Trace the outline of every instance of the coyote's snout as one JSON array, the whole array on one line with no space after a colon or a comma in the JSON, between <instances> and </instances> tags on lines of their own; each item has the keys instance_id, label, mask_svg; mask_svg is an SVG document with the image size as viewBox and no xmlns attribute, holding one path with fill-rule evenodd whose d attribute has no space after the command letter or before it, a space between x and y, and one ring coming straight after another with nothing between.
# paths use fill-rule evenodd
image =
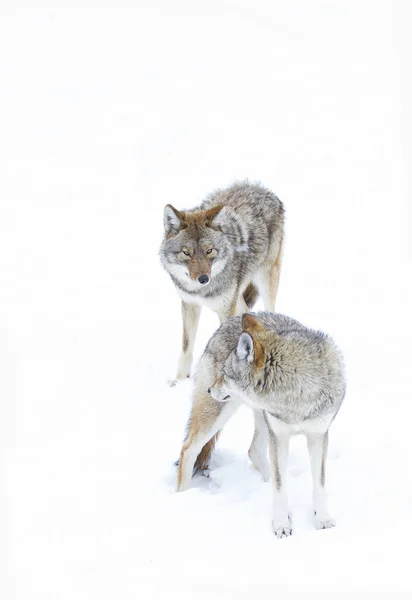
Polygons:
<instances>
[{"instance_id":1,"label":"coyote's snout","mask_svg":"<svg viewBox=\"0 0 412 600\"><path fill-rule=\"evenodd\" d=\"M227 391L224 385L224 377L222 374L215 382L212 386L208 388L208 392L215 401L221 402L225 402L230 400L230 396Z\"/></svg>"},{"instance_id":2,"label":"coyote's snout","mask_svg":"<svg viewBox=\"0 0 412 600\"><path fill-rule=\"evenodd\" d=\"M205 251L201 249L197 249L191 248L191 251L187 250L185 255L187 258L186 262L189 278L193 281L198 283L203 286L210 282L212 269L212 257L210 256L211 252L208 253L209 249Z\"/></svg>"}]
</instances>

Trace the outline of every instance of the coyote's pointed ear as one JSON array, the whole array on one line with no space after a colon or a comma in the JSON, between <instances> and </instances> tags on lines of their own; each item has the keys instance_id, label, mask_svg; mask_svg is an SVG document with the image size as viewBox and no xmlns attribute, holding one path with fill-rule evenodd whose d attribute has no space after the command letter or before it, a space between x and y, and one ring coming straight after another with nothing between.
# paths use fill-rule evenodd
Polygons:
<instances>
[{"instance_id":1,"label":"coyote's pointed ear","mask_svg":"<svg viewBox=\"0 0 412 600\"><path fill-rule=\"evenodd\" d=\"M246 360L250 363L252 363L254 359L254 343L252 338L250 334L246 332L242 332L238 341L236 352L237 356L239 360Z\"/></svg>"},{"instance_id":2,"label":"coyote's pointed ear","mask_svg":"<svg viewBox=\"0 0 412 600\"><path fill-rule=\"evenodd\" d=\"M245 313L242 318L242 328L243 330L251 333L264 330L264 326L263 325L257 318L250 314L249 313Z\"/></svg>"},{"instance_id":3,"label":"coyote's pointed ear","mask_svg":"<svg viewBox=\"0 0 412 600\"><path fill-rule=\"evenodd\" d=\"M166 234L177 233L181 229L183 222L184 218L184 214L177 210L171 205L169 204L165 206L164 213L164 228Z\"/></svg>"},{"instance_id":4,"label":"coyote's pointed ear","mask_svg":"<svg viewBox=\"0 0 412 600\"><path fill-rule=\"evenodd\" d=\"M254 363L256 367L260 368L264 365L265 357L264 347L261 342L253 338L254 334L264 330L264 327L258 319L252 315L245 313L242 318L242 328L243 330L238 342L236 353L239 360L246 360L250 363Z\"/></svg>"},{"instance_id":5,"label":"coyote's pointed ear","mask_svg":"<svg viewBox=\"0 0 412 600\"><path fill-rule=\"evenodd\" d=\"M226 209L224 204L220 204L210 209L205 212L205 217L206 225L212 228L220 228L225 221L226 213Z\"/></svg>"}]
</instances>

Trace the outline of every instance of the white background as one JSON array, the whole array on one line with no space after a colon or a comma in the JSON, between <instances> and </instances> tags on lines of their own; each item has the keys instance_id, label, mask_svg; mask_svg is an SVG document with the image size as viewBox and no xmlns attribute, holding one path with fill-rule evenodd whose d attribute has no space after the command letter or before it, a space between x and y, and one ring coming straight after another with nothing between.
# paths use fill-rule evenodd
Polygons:
<instances>
[{"instance_id":1,"label":"white background","mask_svg":"<svg viewBox=\"0 0 412 600\"><path fill-rule=\"evenodd\" d=\"M197 1L22 3L3 0L0 5L0 308L1 582L6 600L199 598L314 597L411 598L412 499L410 433L411 405L411 205L410 162L412 145L409 22L408 3L381 1ZM331 431L328 483L331 511L339 523L335 530L315 532L311 517L309 467L303 440L293 440L288 481L295 533L289 540L275 540L270 529L270 484L263 484L247 460L253 418L245 408L229 423L216 452L210 479L196 478L190 491L173 495L177 459L190 403L191 381L169 390L165 381L175 370L180 342L180 302L158 259L164 204L192 208L214 188L245 178L261 181L282 199L287 211L287 239L277 310L332 334L345 353L348 375L348 397ZM217 325L217 316L204 310L197 342L197 357Z\"/></svg>"}]
</instances>

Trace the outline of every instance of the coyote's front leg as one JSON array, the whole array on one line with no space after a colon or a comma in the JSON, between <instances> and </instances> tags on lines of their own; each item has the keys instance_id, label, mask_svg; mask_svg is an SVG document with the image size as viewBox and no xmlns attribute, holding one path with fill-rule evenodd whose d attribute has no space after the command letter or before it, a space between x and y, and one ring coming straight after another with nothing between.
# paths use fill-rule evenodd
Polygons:
<instances>
[{"instance_id":1,"label":"coyote's front leg","mask_svg":"<svg viewBox=\"0 0 412 600\"><path fill-rule=\"evenodd\" d=\"M317 529L327 529L335 526L335 520L330 517L327 504L327 496L325 487L326 471L326 462L328 443L328 432L324 433L307 435L307 442L311 467L313 483L313 504L315 516L315 521Z\"/></svg>"},{"instance_id":2,"label":"coyote's front leg","mask_svg":"<svg viewBox=\"0 0 412 600\"><path fill-rule=\"evenodd\" d=\"M253 411L254 413L255 428L254 434L248 454L251 461L256 470L261 473L264 481L269 481L270 475L270 470L267 458L268 436L268 431L263 414L262 410L257 409Z\"/></svg>"},{"instance_id":3,"label":"coyote's front leg","mask_svg":"<svg viewBox=\"0 0 412 600\"><path fill-rule=\"evenodd\" d=\"M280 433L274 429L271 423L272 417L265 411L264 416L268 428L269 436L269 451L272 474L273 494L273 506L272 529L276 537L289 537L292 533L292 526L290 517L288 511L288 501L286 488L287 484L287 470L289 447L290 435L285 432Z\"/></svg>"},{"instance_id":4,"label":"coyote's front leg","mask_svg":"<svg viewBox=\"0 0 412 600\"><path fill-rule=\"evenodd\" d=\"M179 358L176 379L169 382L172 386L176 384L176 381L190 377L191 368L193 359L193 350L201 311L201 307L195 304L189 304L182 301L181 309L182 313L182 323L183 327L182 338L182 344L181 353Z\"/></svg>"}]
</instances>

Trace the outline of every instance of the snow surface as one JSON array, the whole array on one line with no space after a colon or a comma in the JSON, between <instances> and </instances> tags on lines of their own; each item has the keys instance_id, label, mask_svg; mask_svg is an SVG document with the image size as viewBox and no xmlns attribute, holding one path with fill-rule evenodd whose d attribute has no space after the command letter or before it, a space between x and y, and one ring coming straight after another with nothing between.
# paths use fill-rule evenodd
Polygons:
<instances>
[{"instance_id":1,"label":"snow surface","mask_svg":"<svg viewBox=\"0 0 412 600\"><path fill-rule=\"evenodd\" d=\"M147 599L340 598L411 598L412 501L410 428L411 408L410 186L407 160L411 155L408 5L400 2L255 1L89 2L22 3L3 0L0 6L0 334L2 487L0 501L2 598L22 600ZM180 300L158 261L164 203L191 208L213 189L248 176L277 192L287 208L287 242L277 310L331 333L345 352L348 376L348 396L331 430L327 485L336 529L316 532L311 519L311 483L304 439L292 440L288 485L295 532L290 539L275 540L270 530L271 489L252 468L246 455L252 434L252 414L244 407L227 426L214 456L210 479L196 477L190 491L175 495L175 468L190 404L191 381L170 390L165 383L176 367L180 341ZM196 347L197 358L217 325L217 316L204 310Z\"/></svg>"}]
</instances>

